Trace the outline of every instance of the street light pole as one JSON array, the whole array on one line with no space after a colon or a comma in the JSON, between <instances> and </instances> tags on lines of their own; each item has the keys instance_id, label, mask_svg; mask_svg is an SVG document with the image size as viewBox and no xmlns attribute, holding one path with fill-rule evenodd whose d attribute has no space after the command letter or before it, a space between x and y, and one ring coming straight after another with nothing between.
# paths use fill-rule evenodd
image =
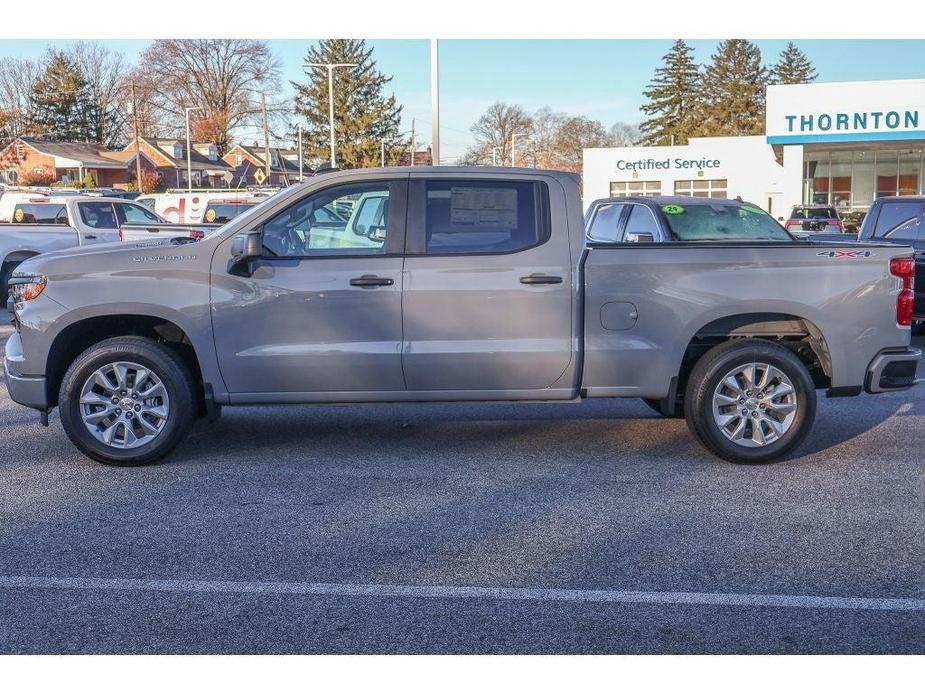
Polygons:
<instances>
[{"instance_id":1,"label":"street light pole","mask_svg":"<svg viewBox=\"0 0 925 694\"><path fill-rule=\"evenodd\" d=\"M432 159L432 165L439 166L440 162L439 93L439 44L437 39L431 39L430 64L431 62L431 107L432 141L431 147Z\"/></svg>"},{"instance_id":2,"label":"street light pole","mask_svg":"<svg viewBox=\"0 0 925 694\"><path fill-rule=\"evenodd\" d=\"M327 69L328 83L329 107L330 158L331 167L336 167L335 144L334 115L333 80L333 72L335 68L341 67L354 68L359 64L337 63L305 63L304 67L322 67Z\"/></svg>"},{"instance_id":3,"label":"street light pole","mask_svg":"<svg viewBox=\"0 0 925 694\"><path fill-rule=\"evenodd\" d=\"M192 192L191 163L191 158L190 119L190 111L202 110L202 107L186 107L185 110L186 132L186 145L188 184L188 192Z\"/></svg>"},{"instance_id":4,"label":"street light pole","mask_svg":"<svg viewBox=\"0 0 925 694\"><path fill-rule=\"evenodd\" d=\"M304 179L304 164L303 149L302 128L302 124L298 123L298 150L299 172L299 180L301 183Z\"/></svg>"},{"instance_id":5,"label":"street light pole","mask_svg":"<svg viewBox=\"0 0 925 694\"><path fill-rule=\"evenodd\" d=\"M526 133L512 133L511 138L511 166L514 167L516 166L515 151L515 141L517 137L526 137Z\"/></svg>"}]
</instances>

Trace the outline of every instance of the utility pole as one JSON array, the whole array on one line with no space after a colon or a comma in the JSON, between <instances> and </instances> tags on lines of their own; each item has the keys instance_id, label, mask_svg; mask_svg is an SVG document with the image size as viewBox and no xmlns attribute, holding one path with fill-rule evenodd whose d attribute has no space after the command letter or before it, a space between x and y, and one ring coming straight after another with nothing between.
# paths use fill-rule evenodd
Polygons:
<instances>
[{"instance_id":1,"label":"utility pole","mask_svg":"<svg viewBox=\"0 0 925 694\"><path fill-rule=\"evenodd\" d=\"M383 169L386 165L386 155L385 148L386 140L382 138L380 142L381 146L381 166Z\"/></svg>"},{"instance_id":2,"label":"utility pole","mask_svg":"<svg viewBox=\"0 0 925 694\"><path fill-rule=\"evenodd\" d=\"M265 93L261 93L264 142L265 166L265 171L267 183L268 185L272 185L271 178L271 165L269 141L269 134L266 101Z\"/></svg>"},{"instance_id":3,"label":"utility pole","mask_svg":"<svg viewBox=\"0 0 925 694\"><path fill-rule=\"evenodd\" d=\"M190 123L190 112L196 110L201 110L203 107L185 107L186 133L186 142L187 174L188 192L192 192L191 161L191 152Z\"/></svg>"},{"instance_id":4,"label":"utility pole","mask_svg":"<svg viewBox=\"0 0 925 694\"><path fill-rule=\"evenodd\" d=\"M142 189L142 173L140 155L140 149L138 121L137 104L135 88L135 81L131 80L131 87L132 111L134 125L135 150L136 168L136 184L139 193L145 192Z\"/></svg>"},{"instance_id":5,"label":"utility pole","mask_svg":"<svg viewBox=\"0 0 925 694\"><path fill-rule=\"evenodd\" d=\"M304 163L303 150L302 127L301 123L299 123L298 128L298 151L299 173L299 181L302 182L304 178Z\"/></svg>"},{"instance_id":6,"label":"utility pole","mask_svg":"<svg viewBox=\"0 0 925 694\"><path fill-rule=\"evenodd\" d=\"M329 104L329 122L330 144L330 163L332 168L336 167L335 144L334 111L333 80L333 72L335 68L341 67L354 68L359 64L335 63L305 63L304 67L322 67L327 69Z\"/></svg>"},{"instance_id":7,"label":"utility pole","mask_svg":"<svg viewBox=\"0 0 925 694\"><path fill-rule=\"evenodd\" d=\"M432 164L436 166L440 165L440 147L439 106L439 45L437 39L431 39L431 50L430 54L431 72L431 107L432 141L431 149L432 155Z\"/></svg>"},{"instance_id":8,"label":"utility pole","mask_svg":"<svg viewBox=\"0 0 925 694\"><path fill-rule=\"evenodd\" d=\"M415 118L412 119L411 138L410 161L410 165L413 167L415 164L415 153L416 145L415 138L416 140L415 129Z\"/></svg>"}]
</instances>

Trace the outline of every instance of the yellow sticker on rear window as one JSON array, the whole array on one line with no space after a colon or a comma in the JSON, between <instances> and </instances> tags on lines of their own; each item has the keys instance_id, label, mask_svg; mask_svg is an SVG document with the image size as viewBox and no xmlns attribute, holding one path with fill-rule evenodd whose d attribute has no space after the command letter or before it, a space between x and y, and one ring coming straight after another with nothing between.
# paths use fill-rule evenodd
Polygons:
<instances>
[{"instance_id":1,"label":"yellow sticker on rear window","mask_svg":"<svg viewBox=\"0 0 925 694\"><path fill-rule=\"evenodd\" d=\"M676 215L683 214L685 210L684 206L679 205L671 204L661 206L661 210L666 214L672 215Z\"/></svg>"},{"instance_id":2,"label":"yellow sticker on rear window","mask_svg":"<svg viewBox=\"0 0 925 694\"><path fill-rule=\"evenodd\" d=\"M206 217L206 221L210 223L214 221L216 218L216 211L213 209L208 209L205 216Z\"/></svg>"},{"instance_id":3,"label":"yellow sticker on rear window","mask_svg":"<svg viewBox=\"0 0 925 694\"><path fill-rule=\"evenodd\" d=\"M16 222L22 222L24 218L24 213L22 209L16 209L15 212L14 217Z\"/></svg>"}]
</instances>

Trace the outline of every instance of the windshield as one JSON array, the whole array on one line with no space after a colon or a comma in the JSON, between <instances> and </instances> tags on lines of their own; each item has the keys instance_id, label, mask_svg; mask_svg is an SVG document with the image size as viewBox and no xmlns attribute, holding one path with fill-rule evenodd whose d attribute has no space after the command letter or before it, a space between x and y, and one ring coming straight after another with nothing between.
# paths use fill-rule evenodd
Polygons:
<instances>
[{"instance_id":1,"label":"windshield","mask_svg":"<svg viewBox=\"0 0 925 694\"><path fill-rule=\"evenodd\" d=\"M805 219L818 220L837 219L838 217L834 208L828 207L814 207L812 208L795 208L792 213L790 219L801 220Z\"/></svg>"},{"instance_id":2,"label":"windshield","mask_svg":"<svg viewBox=\"0 0 925 694\"><path fill-rule=\"evenodd\" d=\"M728 240L789 241L793 239L778 223L761 209L747 204L723 203L716 201L710 203L676 204L667 204L660 207L674 235L681 241L724 241Z\"/></svg>"}]
</instances>

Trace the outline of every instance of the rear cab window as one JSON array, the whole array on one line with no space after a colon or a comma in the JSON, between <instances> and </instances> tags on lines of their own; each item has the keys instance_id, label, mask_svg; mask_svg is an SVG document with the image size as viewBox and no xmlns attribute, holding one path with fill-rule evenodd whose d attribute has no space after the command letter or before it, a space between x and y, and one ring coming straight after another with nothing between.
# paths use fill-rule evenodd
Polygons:
<instances>
[{"instance_id":1,"label":"rear cab window","mask_svg":"<svg viewBox=\"0 0 925 694\"><path fill-rule=\"evenodd\" d=\"M923 203L919 201L897 201L882 203L876 218L873 237L883 239L917 241L923 239L921 219L923 214Z\"/></svg>"},{"instance_id":2,"label":"rear cab window","mask_svg":"<svg viewBox=\"0 0 925 694\"><path fill-rule=\"evenodd\" d=\"M544 243L550 236L548 192L545 183L525 181L461 180L427 180L426 185L425 214L425 253L429 255L454 255L501 254L518 252Z\"/></svg>"},{"instance_id":3,"label":"rear cab window","mask_svg":"<svg viewBox=\"0 0 925 694\"><path fill-rule=\"evenodd\" d=\"M51 225L55 224L68 225L68 220L66 208L63 204L51 203L24 203L15 205L13 216L13 223L22 224L38 224Z\"/></svg>"},{"instance_id":4,"label":"rear cab window","mask_svg":"<svg viewBox=\"0 0 925 694\"><path fill-rule=\"evenodd\" d=\"M790 219L797 220L819 220L838 219L839 217L834 207L805 207L803 208L795 208L792 212Z\"/></svg>"},{"instance_id":5,"label":"rear cab window","mask_svg":"<svg viewBox=\"0 0 925 694\"><path fill-rule=\"evenodd\" d=\"M748 204L732 203L722 203L717 200L707 203L663 204L660 209L674 236L680 241L792 241L793 237L765 212L759 208Z\"/></svg>"}]
</instances>

